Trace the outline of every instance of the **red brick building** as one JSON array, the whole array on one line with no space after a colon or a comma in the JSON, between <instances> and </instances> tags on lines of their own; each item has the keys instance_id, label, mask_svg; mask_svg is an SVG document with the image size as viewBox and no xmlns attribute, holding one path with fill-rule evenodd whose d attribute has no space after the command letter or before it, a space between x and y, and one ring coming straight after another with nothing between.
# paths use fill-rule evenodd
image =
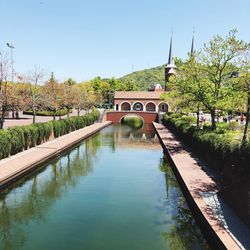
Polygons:
<instances>
[{"instance_id":1,"label":"red brick building","mask_svg":"<svg viewBox=\"0 0 250 250\"><path fill-rule=\"evenodd\" d=\"M165 92L161 89L155 89L155 91L119 91L115 92L114 99L114 110L117 111L135 111L156 112L156 113L169 111L168 110L168 104L163 100L161 100L161 95Z\"/></svg>"}]
</instances>

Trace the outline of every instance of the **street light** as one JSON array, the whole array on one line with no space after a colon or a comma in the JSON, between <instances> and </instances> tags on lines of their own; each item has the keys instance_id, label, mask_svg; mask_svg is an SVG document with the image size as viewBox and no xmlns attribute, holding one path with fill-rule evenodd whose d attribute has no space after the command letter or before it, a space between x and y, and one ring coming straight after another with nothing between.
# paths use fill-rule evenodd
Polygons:
<instances>
[{"instance_id":1,"label":"street light","mask_svg":"<svg viewBox=\"0 0 250 250\"><path fill-rule=\"evenodd\" d=\"M12 44L8 43L5 44L11 49L11 59L12 73L12 84L13 82L13 73L14 75L13 66L13 49L15 48Z\"/></svg>"}]
</instances>

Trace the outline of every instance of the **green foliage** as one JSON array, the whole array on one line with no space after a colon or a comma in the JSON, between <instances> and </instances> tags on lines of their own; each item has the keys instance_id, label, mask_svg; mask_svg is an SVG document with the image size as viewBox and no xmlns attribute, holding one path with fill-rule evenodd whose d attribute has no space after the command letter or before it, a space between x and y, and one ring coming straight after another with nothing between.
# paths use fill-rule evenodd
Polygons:
<instances>
[{"instance_id":1,"label":"green foliage","mask_svg":"<svg viewBox=\"0 0 250 250\"><path fill-rule=\"evenodd\" d=\"M0 160L14 154L21 152L25 149L33 147L49 140L53 130L54 134L55 139L56 138L65 134L69 133L73 131L94 123L98 119L99 115L99 110L94 110L89 114L84 116L74 117L57 121L48 122L44 123L38 123L30 125L10 128L6 130L0 130Z\"/></svg>"},{"instance_id":2,"label":"green foliage","mask_svg":"<svg viewBox=\"0 0 250 250\"><path fill-rule=\"evenodd\" d=\"M20 127L15 127L8 129L10 136L10 154L12 155L17 153L23 151L25 143L24 140L24 133L22 128Z\"/></svg>"},{"instance_id":3,"label":"green foliage","mask_svg":"<svg viewBox=\"0 0 250 250\"><path fill-rule=\"evenodd\" d=\"M235 174L233 175L243 176L246 174L250 174L250 170L248 166L250 161L250 142L246 142L242 144L238 141L236 141L230 136L228 132L230 128L230 124L224 123L218 123L216 131L212 131L210 125L202 129L194 126L192 123L192 119L187 116L178 116L174 115L165 115L163 119L164 124L166 125L190 146L197 152L213 165L219 167L223 172L224 165L227 164L231 170L229 170ZM237 173L234 171L237 170Z\"/></svg>"},{"instance_id":4,"label":"green foliage","mask_svg":"<svg viewBox=\"0 0 250 250\"><path fill-rule=\"evenodd\" d=\"M155 85L157 83L161 84L163 87L165 83L164 80L164 65L161 66L160 66L148 69L137 71L122 77L118 79L119 80L121 85L125 85L124 90L129 90L127 91L134 90L148 90L148 89L151 85Z\"/></svg>"},{"instance_id":5,"label":"green foliage","mask_svg":"<svg viewBox=\"0 0 250 250\"><path fill-rule=\"evenodd\" d=\"M10 141L11 137L9 131L7 130L0 130L0 159L2 159L8 157L10 153L10 145L11 147Z\"/></svg>"},{"instance_id":6,"label":"green foliage","mask_svg":"<svg viewBox=\"0 0 250 250\"><path fill-rule=\"evenodd\" d=\"M123 121L123 124L130 126L130 127L138 129L142 127L143 126L143 122L142 118L141 118L137 116L126 116L125 118L124 116L122 123Z\"/></svg>"}]
</instances>

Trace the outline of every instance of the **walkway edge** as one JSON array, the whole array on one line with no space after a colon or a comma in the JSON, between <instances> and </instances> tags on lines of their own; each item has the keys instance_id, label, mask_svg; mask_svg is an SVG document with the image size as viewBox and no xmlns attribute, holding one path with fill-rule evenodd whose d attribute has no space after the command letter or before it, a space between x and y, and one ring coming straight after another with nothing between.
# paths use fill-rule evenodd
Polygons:
<instances>
[{"instance_id":1,"label":"walkway edge","mask_svg":"<svg viewBox=\"0 0 250 250\"><path fill-rule=\"evenodd\" d=\"M176 139L174 135L164 126L157 123L153 123L154 128L165 153L172 164L172 168L181 187L186 199L203 231L212 247L216 249L243 249L224 227L220 225L214 214L211 215L211 210L200 194L203 192L209 191L216 192L216 185L206 173L200 168L198 164L183 147L182 143ZM194 173L196 170L198 175L202 174L204 176L195 176ZM189 173L193 171L193 175ZM193 177L193 181L189 180ZM201 185L203 185L203 189L201 189Z\"/></svg>"},{"instance_id":2,"label":"walkway edge","mask_svg":"<svg viewBox=\"0 0 250 250\"><path fill-rule=\"evenodd\" d=\"M0 160L0 190L4 189L12 183L16 181L42 165L55 157L71 148L76 145L83 140L89 137L104 128L110 125L113 122L105 122L101 123L96 123L81 129L77 130L65 135L48 142L44 143L33 148L29 149L5 159Z\"/></svg>"}]
</instances>

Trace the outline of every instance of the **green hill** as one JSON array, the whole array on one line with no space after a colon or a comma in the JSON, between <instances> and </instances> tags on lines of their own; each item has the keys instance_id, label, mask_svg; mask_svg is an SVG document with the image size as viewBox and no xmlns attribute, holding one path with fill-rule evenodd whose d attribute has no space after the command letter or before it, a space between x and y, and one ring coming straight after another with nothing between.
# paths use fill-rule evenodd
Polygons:
<instances>
[{"instance_id":1,"label":"green hill","mask_svg":"<svg viewBox=\"0 0 250 250\"><path fill-rule=\"evenodd\" d=\"M124 76L118 79L120 81L124 84L127 85L133 85L133 89L136 90L147 90L151 85L155 85L157 83L162 84L160 85L164 86L164 65L163 65L161 66L160 66L148 69L137 71L130 74Z\"/></svg>"}]
</instances>

